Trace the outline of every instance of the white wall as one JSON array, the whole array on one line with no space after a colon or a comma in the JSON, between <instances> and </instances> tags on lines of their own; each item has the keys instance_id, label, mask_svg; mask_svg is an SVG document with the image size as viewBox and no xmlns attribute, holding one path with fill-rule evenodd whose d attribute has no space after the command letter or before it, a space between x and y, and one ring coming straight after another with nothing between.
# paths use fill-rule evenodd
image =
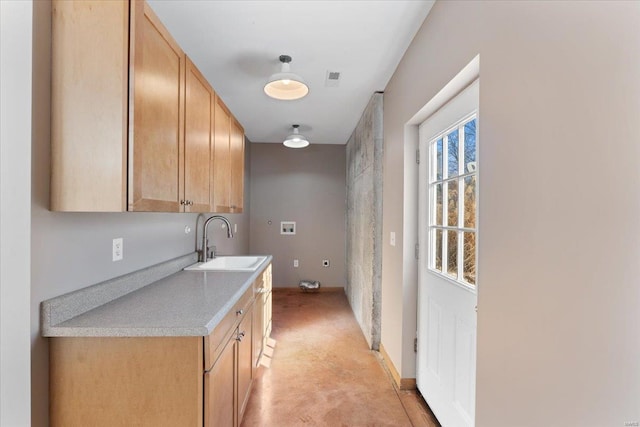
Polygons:
<instances>
[{"instance_id":1,"label":"white wall","mask_svg":"<svg viewBox=\"0 0 640 427\"><path fill-rule=\"evenodd\" d=\"M0 231L0 426L30 426L30 346L29 342L30 272L29 262L30 244L30 209L31 103L31 75L32 15L33 5L31 1L0 1L0 8Z\"/></svg>"},{"instance_id":2,"label":"white wall","mask_svg":"<svg viewBox=\"0 0 640 427\"><path fill-rule=\"evenodd\" d=\"M637 124L640 114L640 2L473 2L437 1L385 90L383 301L382 343L404 378L415 375L412 347L407 337L415 333L415 317L411 309L416 283L402 267L413 254L400 232L396 248L386 244L390 230L399 233L413 214L403 210L406 163L413 160L403 152L404 124L479 53L481 82L479 140L481 174L479 184L479 291L476 425L483 427L558 425L611 426L640 421L640 313L637 263L640 258L640 174Z\"/></svg>"}]
</instances>

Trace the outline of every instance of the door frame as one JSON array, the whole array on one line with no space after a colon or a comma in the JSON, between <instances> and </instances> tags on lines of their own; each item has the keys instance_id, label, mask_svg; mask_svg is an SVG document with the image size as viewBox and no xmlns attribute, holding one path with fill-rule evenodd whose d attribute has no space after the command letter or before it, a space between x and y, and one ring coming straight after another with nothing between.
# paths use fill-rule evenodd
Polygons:
<instances>
[{"instance_id":1,"label":"door frame","mask_svg":"<svg viewBox=\"0 0 640 427\"><path fill-rule=\"evenodd\" d=\"M423 248L418 267L418 339L416 369L417 386L440 421L448 425L471 426L475 424L475 402L477 346L477 320L475 312L479 288L476 280L476 286L464 284L457 280L432 271L429 264L432 237L429 228L430 219L433 214L430 203L430 175L433 162L431 156L431 142L441 134L451 132L453 127L457 127L474 117L479 121L479 80L477 79L444 104L421 124L419 130L421 157L425 159L419 165L419 227L419 245ZM479 170L476 174L476 192L479 181ZM474 234L478 235L477 218ZM447 159L443 159L443 170L447 163ZM479 161L477 149L475 161ZM458 258L458 264L464 262ZM443 195L444 202L447 196Z\"/></svg>"},{"instance_id":2,"label":"door frame","mask_svg":"<svg viewBox=\"0 0 640 427\"><path fill-rule=\"evenodd\" d=\"M418 238L418 165L415 161L416 157L416 151L419 146L419 125L449 100L478 78L480 74L480 55L476 55L441 89L434 94L405 124L403 141L404 149L404 166L403 237L403 283L413 297L415 304L407 305L403 317L404 328L409 329L408 333L404 334L402 347L403 377L415 367L416 354L413 350L413 338L417 333L416 329L417 311L418 263L414 255ZM405 369L404 364L410 365Z\"/></svg>"}]
</instances>

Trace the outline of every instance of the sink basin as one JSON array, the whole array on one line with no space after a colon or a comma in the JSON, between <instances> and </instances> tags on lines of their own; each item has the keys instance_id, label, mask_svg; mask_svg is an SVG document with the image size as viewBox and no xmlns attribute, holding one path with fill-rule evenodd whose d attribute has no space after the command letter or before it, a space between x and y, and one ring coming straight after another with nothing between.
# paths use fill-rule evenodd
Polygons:
<instances>
[{"instance_id":1,"label":"sink basin","mask_svg":"<svg viewBox=\"0 0 640 427\"><path fill-rule=\"evenodd\" d=\"M245 272L255 271L258 267L266 258L266 256L220 256L203 263L197 263L185 268L184 270L215 271L247 271Z\"/></svg>"}]
</instances>

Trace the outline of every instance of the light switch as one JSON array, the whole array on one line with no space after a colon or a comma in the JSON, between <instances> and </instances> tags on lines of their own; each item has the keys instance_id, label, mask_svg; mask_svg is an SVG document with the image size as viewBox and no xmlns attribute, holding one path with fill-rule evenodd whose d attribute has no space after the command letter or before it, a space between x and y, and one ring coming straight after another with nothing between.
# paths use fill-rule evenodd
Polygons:
<instances>
[{"instance_id":1,"label":"light switch","mask_svg":"<svg viewBox=\"0 0 640 427\"><path fill-rule=\"evenodd\" d=\"M390 232L390 245L392 246L396 246L396 233L394 232Z\"/></svg>"}]
</instances>

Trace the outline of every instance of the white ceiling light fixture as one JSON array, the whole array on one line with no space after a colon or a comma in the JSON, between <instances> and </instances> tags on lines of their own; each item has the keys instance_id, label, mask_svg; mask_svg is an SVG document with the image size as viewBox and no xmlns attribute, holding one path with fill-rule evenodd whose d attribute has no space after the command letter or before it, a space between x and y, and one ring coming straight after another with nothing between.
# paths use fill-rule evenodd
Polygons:
<instances>
[{"instance_id":1,"label":"white ceiling light fixture","mask_svg":"<svg viewBox=\"0 0 640 427\"><path fill-rule=\"evenodd\" d=\"M272 74L264 88L264 92L269 96L275 99L282 100L292 100L299 99L307 95L309 91L308 86L300 76L294 73L290 72L290 63L292 59L289 55L282 55L278 58L282 64L281 73Z\"/></svg>"},{"instance_id":2,"label":"white ceiling light fixture","mask_svg":"<svg viewBox=\"0 0 640 427\"><path fill-rule=\"evenodd\" d=\"M284 146L291 148L304 148L309 145L309 141L302 135L298 132L299 125L295 124L296 125L292 125L293 129L293 133L286 138L283 142Z\"/></svg>"}]
</instances>

